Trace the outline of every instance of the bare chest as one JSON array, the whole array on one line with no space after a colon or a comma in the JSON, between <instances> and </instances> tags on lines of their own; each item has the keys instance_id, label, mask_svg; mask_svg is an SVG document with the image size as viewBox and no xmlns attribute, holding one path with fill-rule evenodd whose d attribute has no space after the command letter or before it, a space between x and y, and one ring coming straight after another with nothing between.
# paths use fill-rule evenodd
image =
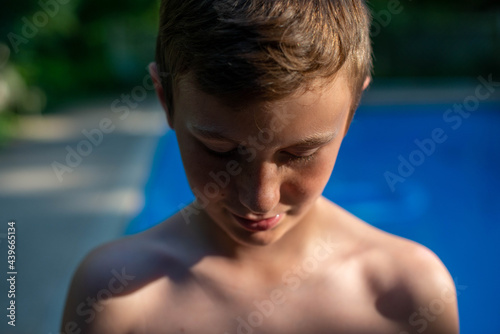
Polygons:
<instances>
[{"instance_id":1,"label":"bare chest","mask_svg":"<svg viewBox=\"0 0 500 334\"><path fill-rule=\"evenodd\" d=\"M175 291L168 291L160 283L154 288L137 295L134 302L138 309L135 334L175 334L183 333L226 334L258 334L349 333L391 333L394 325L378 314L373 298L370 293L363 285L347 283L320 282L311 278L291 275L283 283L267 289L256 289L249 287L245 289L231 287L215 289L201 285L189 285L176 287Z\"/></svg>"}]
</instances>

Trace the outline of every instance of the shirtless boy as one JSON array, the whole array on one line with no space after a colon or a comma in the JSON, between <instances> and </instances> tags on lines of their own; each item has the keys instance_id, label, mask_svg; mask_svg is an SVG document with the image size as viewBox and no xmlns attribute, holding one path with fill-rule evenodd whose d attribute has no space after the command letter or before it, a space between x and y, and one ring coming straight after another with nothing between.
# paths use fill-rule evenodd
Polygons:
<instances>
[{"instance_id":1,"label":"shirtless boy","mask_svg":"<svg viewBox=\"0 0 500 334\"><path fill-rule=\"evenodd\" d=\"M411 333L454 334L459 332L455 286L447 270L436 255L422 245L384 232L358 219L322 196L322 192L332 172L338 152L362 93L370 81L371 53L369 34L370 17L365 2L354 0L162 0L156 61L150 68L161 104L165 110L170 127L175 131L188 181L197 199L174 216L147 231L106 244L92 251L76 271L69 293L61 329L62 333L131 334L234 334L332 334L336 333L405 334Z\"/></svg>"}]
</instances>

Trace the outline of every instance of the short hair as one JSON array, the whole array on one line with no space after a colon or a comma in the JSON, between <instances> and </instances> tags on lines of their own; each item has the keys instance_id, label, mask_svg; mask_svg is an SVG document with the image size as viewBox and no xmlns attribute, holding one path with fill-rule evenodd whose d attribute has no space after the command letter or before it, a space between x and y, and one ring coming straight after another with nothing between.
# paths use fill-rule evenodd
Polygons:
<instances>
[{"instance_id":1,"label":"short hair","mask_svg":"<svg viewBox=\"0 0 500 334\"><path fill-rule=\"evenodd\" d=\"M325 84L332 80L341 69L345 71L352 94L351 120L360 100L364 81L371 73L372 65L370 33L371 16L364 0L162 0L160 11L160 20L156 51L156 60L159 72L169 74L160 76L169 111L173 110L176 85L182 76L189 74L201 90L216 97L236 101L240 98L275 100L288 96L302 89L306 90L320 82Z\"/></svg>"}]
</instances>

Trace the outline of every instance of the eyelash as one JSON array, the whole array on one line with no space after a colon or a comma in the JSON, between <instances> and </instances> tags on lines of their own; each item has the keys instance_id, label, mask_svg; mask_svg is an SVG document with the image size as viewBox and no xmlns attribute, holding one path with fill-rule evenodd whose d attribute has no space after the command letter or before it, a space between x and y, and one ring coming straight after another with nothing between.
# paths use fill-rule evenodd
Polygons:
<instances>
[{"instance_id":1,"label":"eyelash","mask_svg":"<svg viewBox=\"0 0 500 334\"><path fill-rule=\"evenodd\" d=\"M237 153L238 149L236 148L226 152L221 152L213 150L205 146L204 146L208 153L220 158L225 158L230 157L235 154Z\"/></svg>"},{"instance_id":2,"label":"eyelash","mask_svg":"<svg viewBox=\"0 0 500 334\"><path fill-rule=\"evenodd\" d=\"M302 163L307 163L313 160L315 157L318 151L315 151L315 152L309 155L303 156L299 156L292 154L289 153L290 157L291 160L295 162Z\"/></svg>"}]
</instances>

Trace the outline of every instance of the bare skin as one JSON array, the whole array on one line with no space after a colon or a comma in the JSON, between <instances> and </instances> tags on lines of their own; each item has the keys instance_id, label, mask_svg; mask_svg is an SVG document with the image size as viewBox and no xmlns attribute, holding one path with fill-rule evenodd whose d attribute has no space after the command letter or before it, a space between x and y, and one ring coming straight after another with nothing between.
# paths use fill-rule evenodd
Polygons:
<instances>
[{"instance_id":1,"label":"bare skin","mask_svg":"<svg viewBox=\"0 0 500 334\"><path fill-rule=\"evenodd\" d=\"M341 76L331 85L273 103L249 103L238 110L196 90L189 80L181 86L174 116L170 115L169 122L176 132L187 176L192 189L205 189L210 180L209 173L224 171L229 161L237 159L241 169L203 205L193 203L186 209L150 230L102 246L90 253L77 270L69 293L61 329L62 333L202 333L206 334L383 333L405 334L409 333L458 334L458 315L454 283L447 270L435 254L421 245L384 232L360 220L320 195L332 171L347 125L350 97L345 79ZM269 229L253 232L240 225L234 215L253 220L280 216L279 224ZM272 118L286 111L290 116L285 127L276 126ZM273 129L273 134L250 146L248 138L256 138L267 128ZM237 145L245 145L256 153L245 157L244 151L228 155ZM215 136L196 130L200 128L220 131L224 136ZM157 92L165 108L160 85Z\"/></svg>"}]
</instances>

